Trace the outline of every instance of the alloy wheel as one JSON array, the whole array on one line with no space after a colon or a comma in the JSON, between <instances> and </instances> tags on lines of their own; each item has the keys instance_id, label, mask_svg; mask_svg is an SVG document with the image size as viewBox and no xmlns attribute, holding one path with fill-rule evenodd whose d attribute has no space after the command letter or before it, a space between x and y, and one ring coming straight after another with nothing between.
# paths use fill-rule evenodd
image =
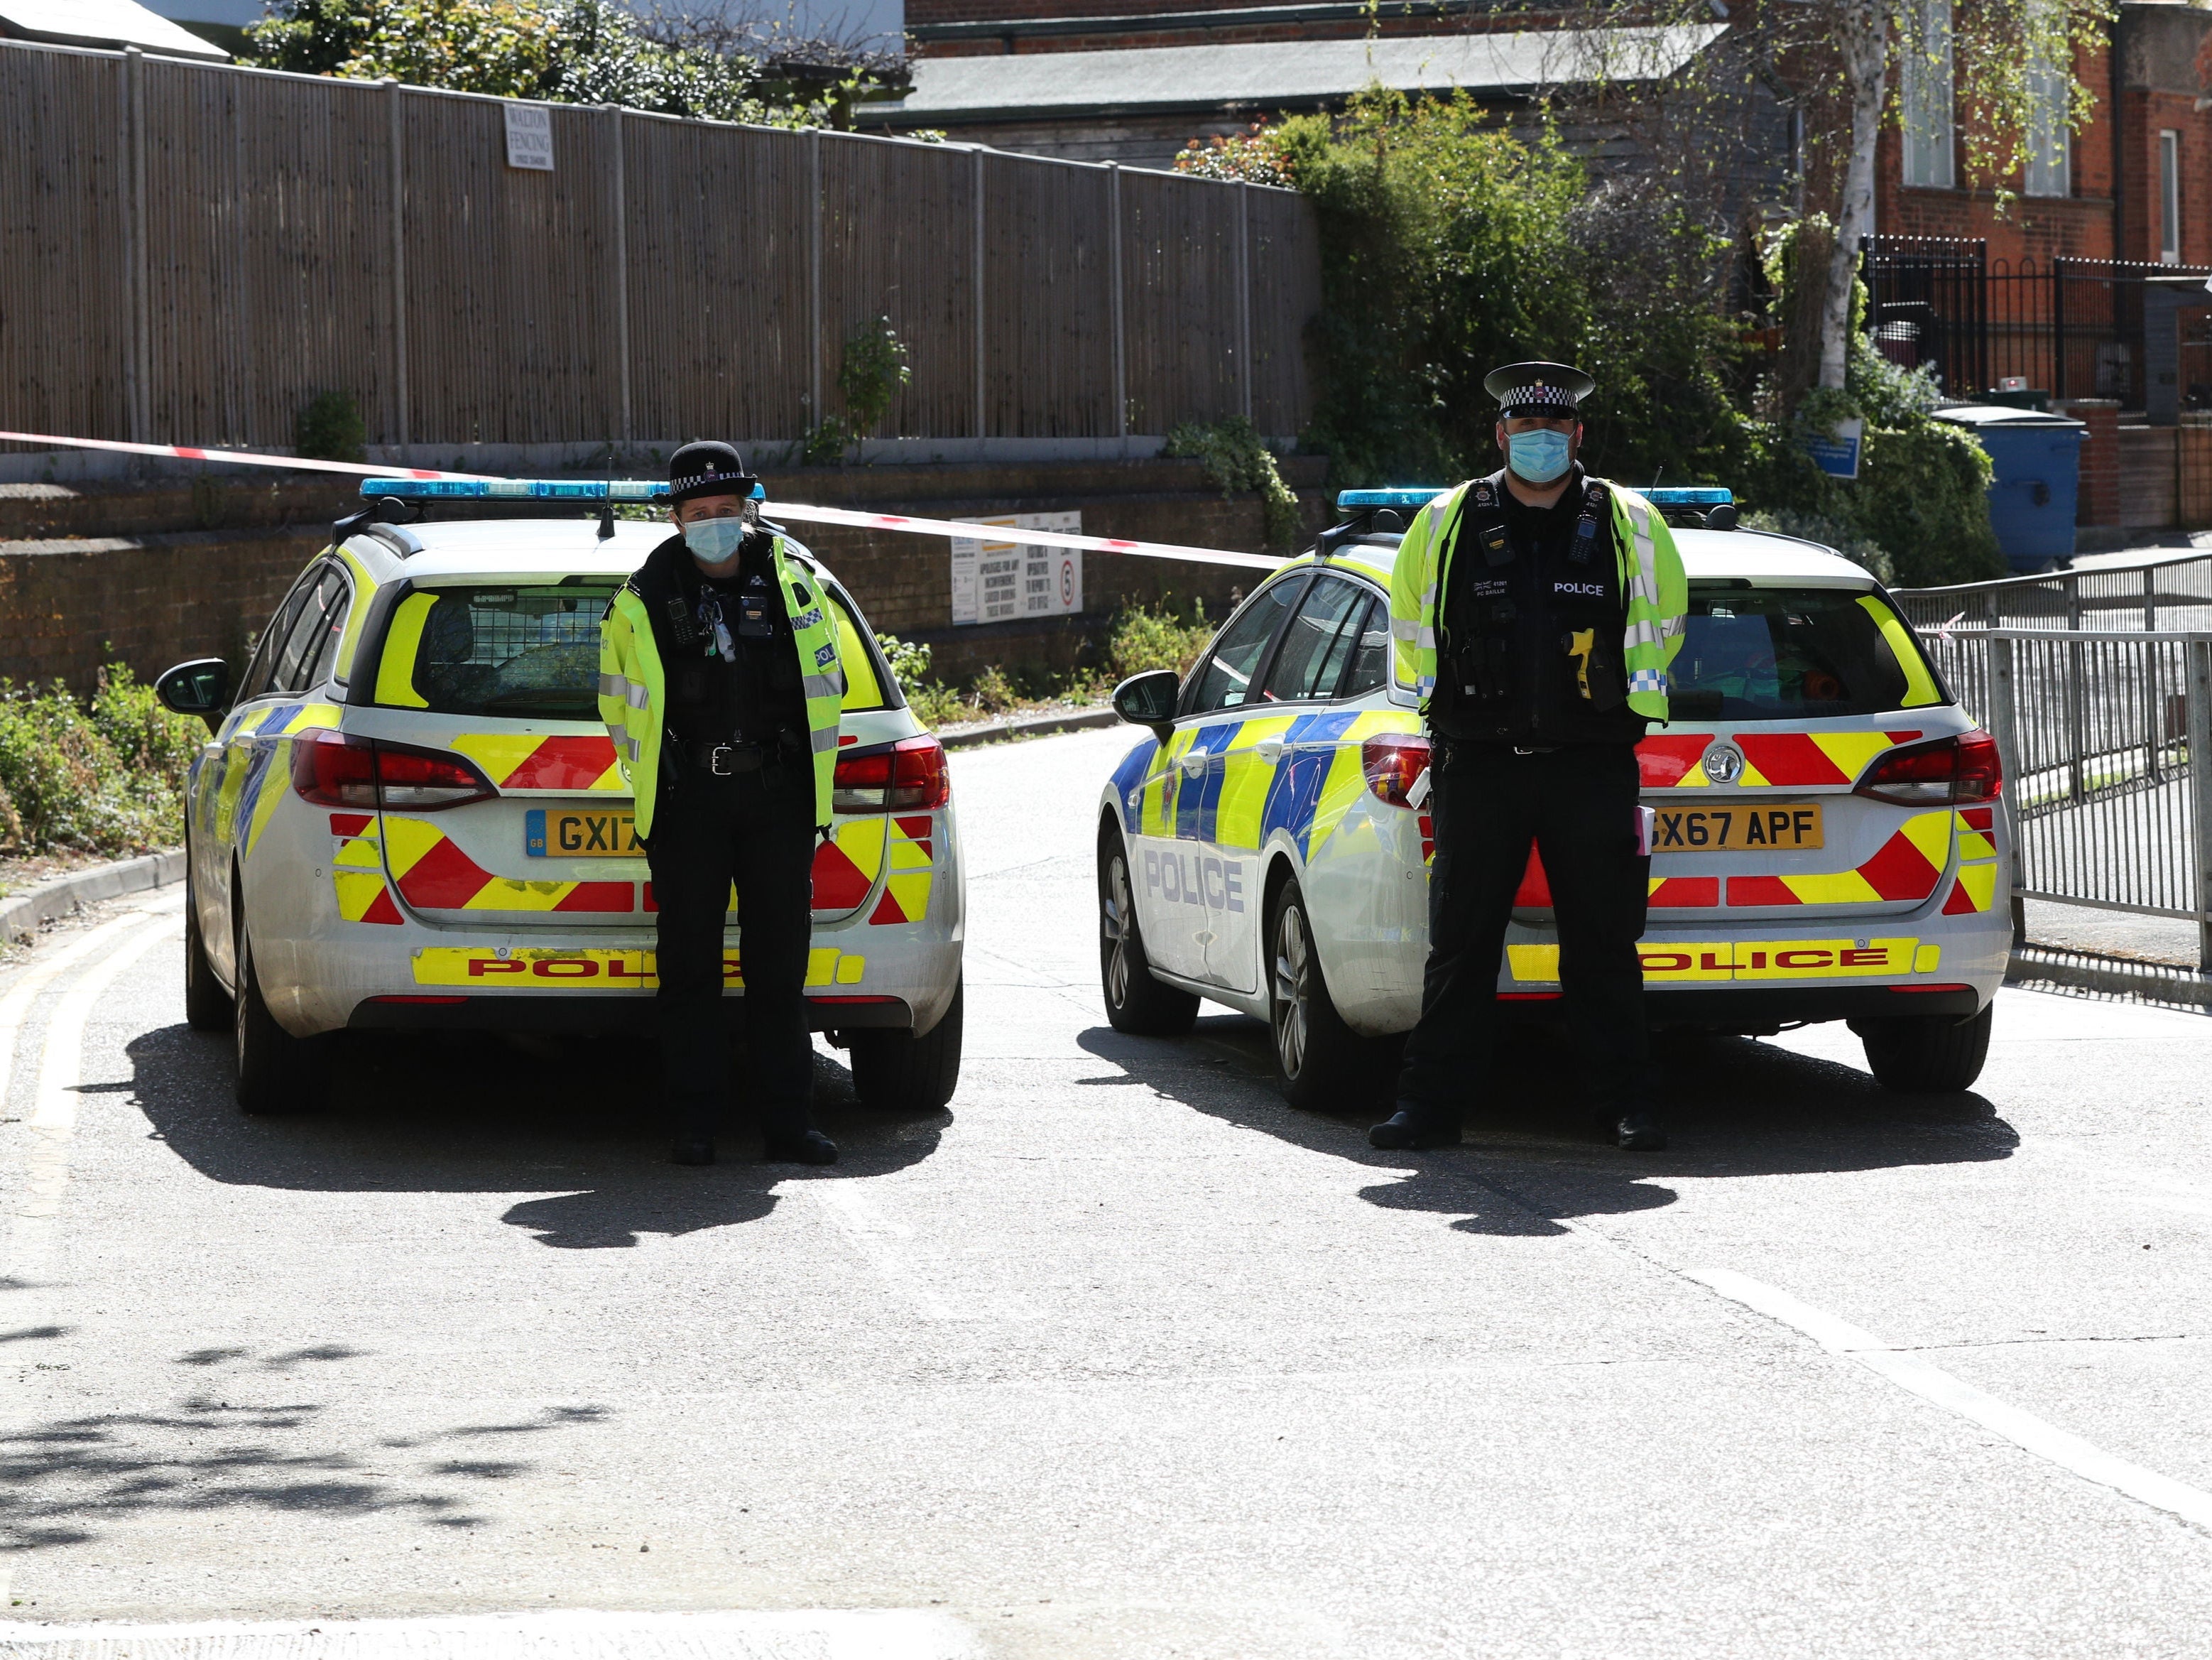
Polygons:
<instances>
[{"instance_id":1,"label":"alloy wheel","mask_svg":"<svg viewBox=\"0 0 2212 1660\"><path fill-rule=\"evenodd\" d=\"M1102 931L1110 947L1106 970L1106 993L1115 1008L1127 1006L1131 984L1129 927L1127 920L1131 915L1131 897L1125 860L1118 853L1110 860L1109 874L1109 893L1102 908Z\"/></svg>"},{"instance_id":2,"label":"alloy wheel","mask_svg":"<svg viewBox=\"0 0 2212 1660\"><path fill-rule=\"evenodd\" d=\"M1305 1058L1309 1034L1311 957L1299 907L1287 904L1279 916L1273 970L1273 1025L1279 1065L1285 1079L1298 1078Z\"/></svg>"}]
</instances>

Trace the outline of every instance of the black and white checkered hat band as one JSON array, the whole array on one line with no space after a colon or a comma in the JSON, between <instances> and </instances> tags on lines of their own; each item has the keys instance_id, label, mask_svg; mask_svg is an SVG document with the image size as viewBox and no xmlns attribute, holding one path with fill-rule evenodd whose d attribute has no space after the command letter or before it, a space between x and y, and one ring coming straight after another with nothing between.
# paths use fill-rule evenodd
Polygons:
<instances>
[{"instance_id":1,"label":"black and white checkered hat band","mask_svg":"<svg viewBox=\"0 0 2212 1660\"><path fill-rule=\"evenodd\" d=\"M1512 410L1535 408L1558 408L1571 412L1578 407L1578 397L1566 388L1539 383L1514 387L1500 399L1501 410Z\"/></svg>"},{"instance_id":2,"label":"black and white checkered hat band","mask_svg":"<svg viewBox=\"0 0 2212 1660\"><path fill-rule=\"evenodd\" d=\"M671 482L672 493L694 492L709 485L726 482L743 488L730 492L735 494L745 494L756 481L750 476L740 472L709 471L673 478Z\"/></svg>"}]
</instances>

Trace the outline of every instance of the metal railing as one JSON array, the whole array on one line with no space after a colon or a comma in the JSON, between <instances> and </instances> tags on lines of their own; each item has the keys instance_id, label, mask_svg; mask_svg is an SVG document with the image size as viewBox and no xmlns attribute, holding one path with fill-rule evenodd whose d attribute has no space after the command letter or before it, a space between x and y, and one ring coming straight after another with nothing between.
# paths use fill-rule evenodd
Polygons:
<instances>
[{"instance_id":1,"label":"metal railing","mask_svg":"<svg viewBox=\"0 0 2212 1660\"><path fill-rule=\"evenodd\" d=\"M2014 831L2013 897L2192 921L2197 925L2200 967L2212 972L2212 764L2198 764L2212 753L2212 631L2108 632L1978 627L1931 632L1924 641L1952 690L1996 738L2006 767L2006 799Z\"/></svg>"},{"instance_id":2,"label":"metal railing","mask_svg":"<svg viewBox=\"0 0 2212 1660\"><path fill-rule=\"evenodd\" d=\"M1893 595L1916 629L1926 635L1948 629L1984 629L2012 627L2055 629L2212 629L2212 555L2181 555L2172 559L2121 566L2102 567L1950 587L1895 590Z\"/></svg>"}]
</instances>

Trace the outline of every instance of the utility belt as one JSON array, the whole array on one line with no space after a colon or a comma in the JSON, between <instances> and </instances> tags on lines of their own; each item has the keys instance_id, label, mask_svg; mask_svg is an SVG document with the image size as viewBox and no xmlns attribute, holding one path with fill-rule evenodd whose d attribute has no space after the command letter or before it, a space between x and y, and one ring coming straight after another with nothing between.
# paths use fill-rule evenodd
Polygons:
<instances>
[{"instance_id":1,"label":"utility belt","mask_svg":"<svg viewBox=\"0 0 2212 1660\"><path fill-rule=\"evenodd\" d=\"M798 758L806 754L806 746L787 730L774 740L708 743L684 739L672 732L664 733L664 749L686 769L724 778L751 774L767 769L780 769L787 760Z\"/></svg>"}]
</instances>

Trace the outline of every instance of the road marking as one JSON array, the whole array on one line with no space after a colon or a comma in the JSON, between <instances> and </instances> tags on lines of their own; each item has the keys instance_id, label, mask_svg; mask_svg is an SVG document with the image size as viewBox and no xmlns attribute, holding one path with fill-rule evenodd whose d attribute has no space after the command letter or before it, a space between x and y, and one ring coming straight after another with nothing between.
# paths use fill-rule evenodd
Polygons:
<instances>
[{"instance_id":1,"label":"road marking","mask_svg":"<svg viewBox=\"0 0 2212 1660\"><path fill-rule=\"evenodd\" d=\"M1897 1351L1865 1331L1767 1285L1727 1269L1682 1269L1685 1276L1761 1315L1796 1329L1829 1352L1858 1362L1902 1389L1996 1433L2020 1448L2094 1482L2209 1530L2212 1529L2212 1495L2127 1461L1964 1382L1911 1353Z\"/></svg>"},{"instance_id":2,"label":"road marking","mask_svg":"<svg viewBox=\"0 0 2212 1660\"><path fill-rule=\"evenodd\" d=\"M721 1660L980 1660L981 1651L969 1626L943 1613L915 1608L634 1614L590 1611L346 1621L226 1622L167 1626L0 1624L0 1660L381 1660L397 1654L420 1660L687 1660L709 1654Z\"/></svg>"},{"instance_id":3,"label":"road marking","mask_svg":"<svg viewBox=\"0 0 2212 1660\"><path fill-rule=\"evenodd\" d=\"M5 1102L12 1071L14 1054L30 1008L47 985L63 973L108 946L143 920L142 914L133 911L104 922L72 944L27 969L0 999L0 1104Z\"/></svg>"}]
</instances>

